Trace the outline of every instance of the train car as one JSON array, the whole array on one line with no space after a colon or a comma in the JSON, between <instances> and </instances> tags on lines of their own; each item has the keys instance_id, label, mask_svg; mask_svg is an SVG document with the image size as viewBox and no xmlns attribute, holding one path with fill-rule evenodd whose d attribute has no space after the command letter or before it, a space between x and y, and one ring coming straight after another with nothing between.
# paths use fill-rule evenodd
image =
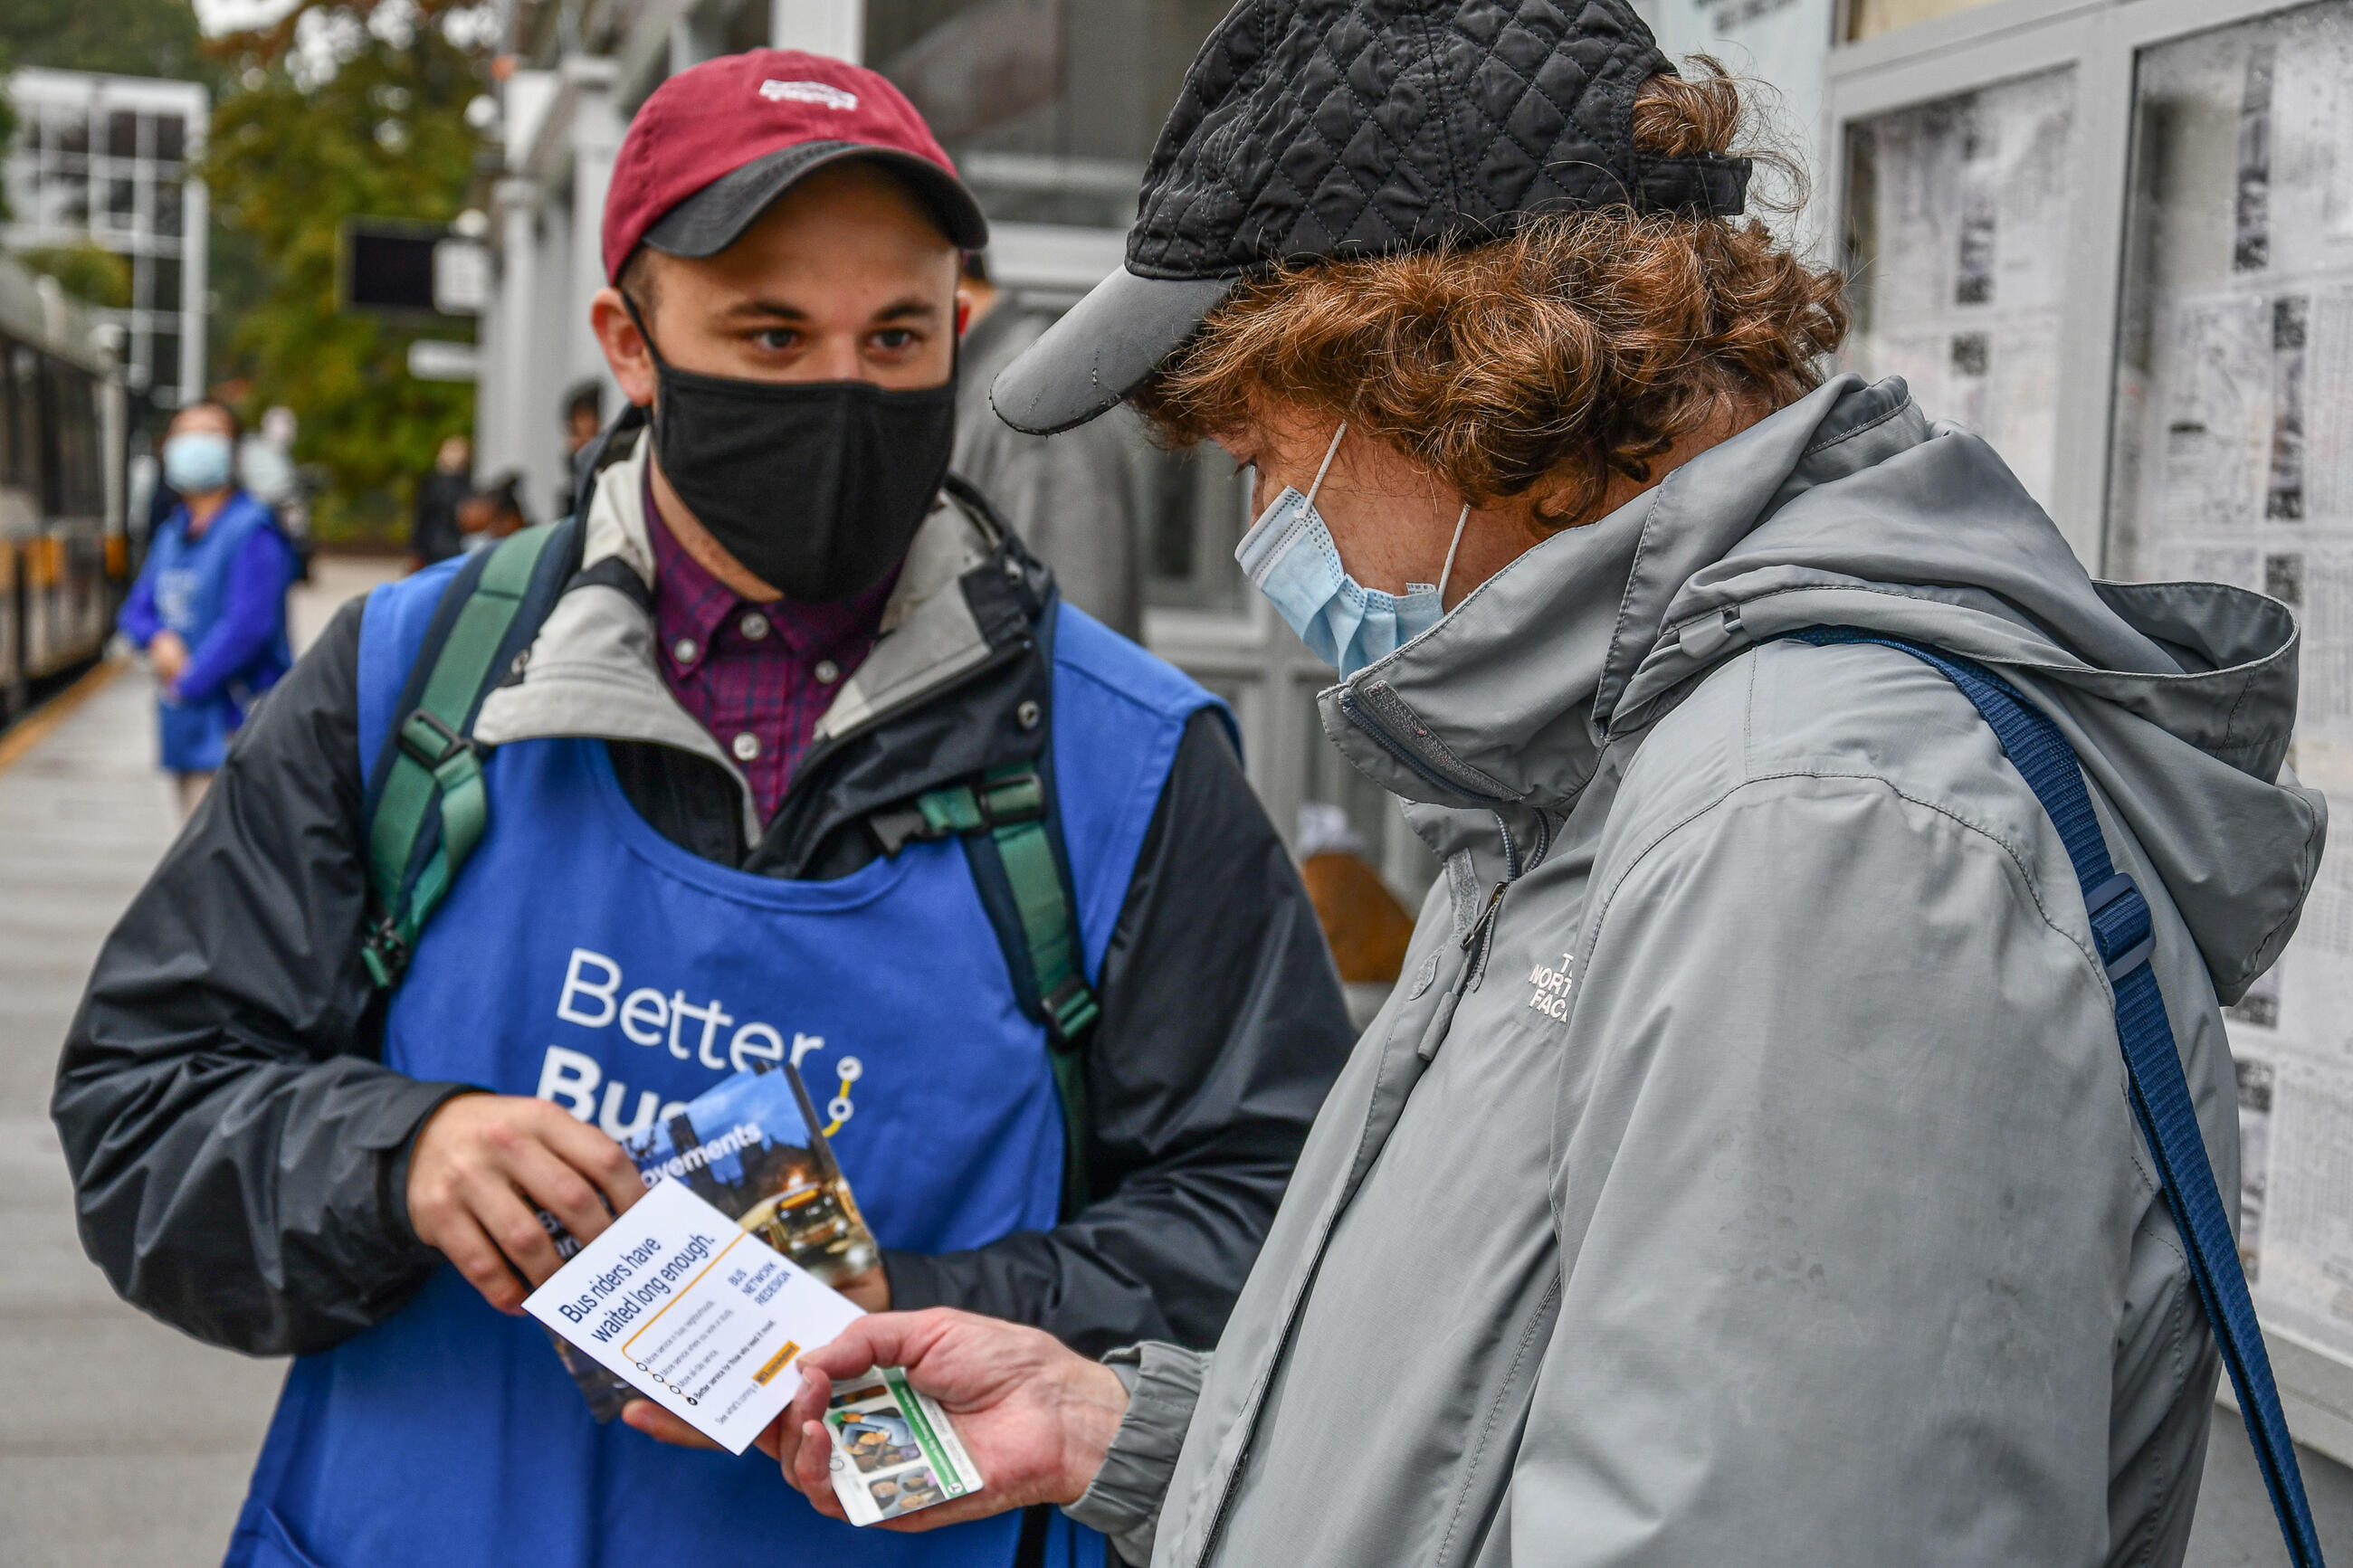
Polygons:
<instances>
[{"instance_id":1,"label":"train car","mask_svg":"<svg viewBox=\"0 0 2353 1568\"><path fill-rule=\"evenodd\" d=\"M0 721L23 709L31 684L95 659L105 646L131 572L122 490L126 408L120 374L102 329L46 279L36 279L13 264L0 260Z\"/></svg>"}]
</instances>

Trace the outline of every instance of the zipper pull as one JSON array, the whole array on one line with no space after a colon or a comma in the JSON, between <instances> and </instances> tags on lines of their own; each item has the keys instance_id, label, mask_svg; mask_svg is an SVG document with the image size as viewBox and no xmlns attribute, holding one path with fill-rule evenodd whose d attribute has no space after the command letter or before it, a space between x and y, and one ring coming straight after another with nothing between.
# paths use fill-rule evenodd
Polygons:
<instances>
[{"instance_id":1,"label":"zipper pull","mask_svg":"<svg viewBox=\"0 0 2353 1568\"><path fill-rule=\"evenodd\" d=\"M1494 917L1498 906L1509 885L1508 881L1499 881L1494 887L1480 915L1461 942L1461 950L1468 953L1481 939Z\"/></svg>"},{"instance_id":2,"label":"zipper pull","mask_svg":"<svg viewBox=\"0 0 2353 1568\"><path fill-rule=\"evenodd\" d=\"M1477 979L1484 956L1477 947L1491 927L1509 882L1497 882L1475 922L1460 945L1466 956L1454 980L1434 1011L1417 1046L1417 1054L1425 1064L1433 1060L1440 1043L1450 1030L1460 1002Z\"/></svg>"}]
</instances>

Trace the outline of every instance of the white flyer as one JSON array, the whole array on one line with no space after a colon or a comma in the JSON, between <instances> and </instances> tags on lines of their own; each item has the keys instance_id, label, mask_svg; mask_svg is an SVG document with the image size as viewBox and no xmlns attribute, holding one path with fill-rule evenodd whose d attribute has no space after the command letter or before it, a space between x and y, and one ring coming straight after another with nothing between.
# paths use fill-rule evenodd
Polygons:
<instances>
[{"instance_id":1,"label":"white flyer","mask_svg":"<svg viewBox=\"0 0 2353 1568\"><path fill-rule=\"evenodd\" d=\"M861 1314L861 1309L771 1248L678 1181L664 1179L526 1300L524 1308L558 1335L730 1452L741 1455L789 1403L801 1384L794 1366L802 1352L828 1343Z\"/></svg>"}]
</instances>

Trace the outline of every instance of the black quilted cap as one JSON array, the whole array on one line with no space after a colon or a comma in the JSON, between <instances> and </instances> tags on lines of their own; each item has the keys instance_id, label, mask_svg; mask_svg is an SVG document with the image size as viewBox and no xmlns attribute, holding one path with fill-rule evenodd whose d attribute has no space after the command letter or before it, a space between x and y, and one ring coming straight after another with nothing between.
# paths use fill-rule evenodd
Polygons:
<instances>
[{"instance_id":1,"label":"black quilted cap","mask_svg":"<svg viewBox=\"0 0 2353 1568\"><path fill-rule=\"evenodd\" d=\"M1502 237L1533 215L1614 205L1718 217L1743 210L1749 163L1711 156L1657 158L1636 153L1630 132L1633 98L1648 78L1673 70L1626 0L1240 0L1194 60L1146 171L1124 268L1111 275L997 379L991 401L1008 424L1037 434L1066 429L1100 415L1137 387L1242 278L1277 263L1414 251L1451 239Z\"/></svg>"}]
</instances>

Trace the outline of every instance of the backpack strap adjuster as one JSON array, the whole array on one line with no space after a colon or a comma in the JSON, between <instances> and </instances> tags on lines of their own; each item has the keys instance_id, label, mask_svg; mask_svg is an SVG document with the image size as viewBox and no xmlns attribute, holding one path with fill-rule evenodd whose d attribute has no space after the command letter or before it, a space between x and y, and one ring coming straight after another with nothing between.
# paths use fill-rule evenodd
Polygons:
<instances>
[{"instance_id":1,"label":"backpack strap adjuster","mask_svg":"<svg viewBox=\"0 0 2353 1568\"><path fill-rule=\"evenodd\" d=\"M2085 902L2096 944L2112 985L2151 959L2154 949L2153 921L2147 900L2129 874L2116 873L2087 893Z\"/></svg>"},{"instance_id":2,"label":"backpack strap adjuster","mask_svg":"<svg viewBox=\"0 0 2353 1568\"><path fill-rule=\"evenodd\" d=\"M438 773L456 757L475 752L476 744L470 738L460 733L427 708L416 708L403 721L396 735L401 751L430 772Z\"/></svg>"},{"instance_id":3,"label":"backpack strap adjuster","mask_svg":"<svg viewBox=\"0 0 2353 1568\"><path fill-rule=\"evenodd\" d=\"M381 989L390 989L396 985L405 972L411 955L411 946L392 916L385 915L371 927L363 941L361 951L363 961L375 984Z\"/></svg>"}]
</instances>

